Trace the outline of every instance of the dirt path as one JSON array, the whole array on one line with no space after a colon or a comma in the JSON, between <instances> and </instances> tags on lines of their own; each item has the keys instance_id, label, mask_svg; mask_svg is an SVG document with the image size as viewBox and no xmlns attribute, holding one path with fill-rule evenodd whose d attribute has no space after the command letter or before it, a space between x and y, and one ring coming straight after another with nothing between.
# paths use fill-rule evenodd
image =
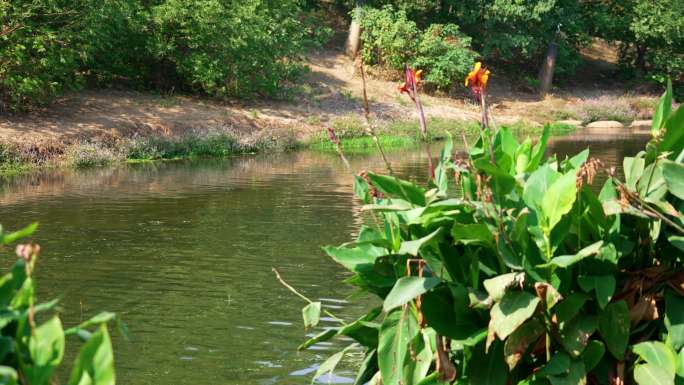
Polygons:
<instances>
[{"instance_id":1,"label":"dirt path","mask_svg":"<svg viewBox=\"0 0 684 385\"><path fill-rule=\"evenodd\" d=\"M361 113L362 101L361 81L350 59L338 52L329 51L309 57L311 71L302 84L303 92L292 101L284 102L223 103L184 96L161 96L131 91L86 91L64 96L48 107L23 116L0 117L0 140L15 140L26 141L47 139L68 142L92 138L125 137L140 135L178 135L191 130L202 130L220 127L229 127L245 132L259 131L265 128L292 129L302 136L323 128L340 117ZM545 122L554 118L554 112L583 98L590 98L605 94L617 97L625 92L620 89L599 92L597 87L571 91L539 101L534 94L522 92L493 75L491 82L492 107L499 123L507 123L522 120L532 124ZM368 92L373 115L380 120L412 119L415 111L405 96L399 95L394 82L374 78L368 81ZM424 95L422 98L427 116L451 119L478 119L477 107L465 95L460 97L440 97Z\"/></svg>"}]
</instances>

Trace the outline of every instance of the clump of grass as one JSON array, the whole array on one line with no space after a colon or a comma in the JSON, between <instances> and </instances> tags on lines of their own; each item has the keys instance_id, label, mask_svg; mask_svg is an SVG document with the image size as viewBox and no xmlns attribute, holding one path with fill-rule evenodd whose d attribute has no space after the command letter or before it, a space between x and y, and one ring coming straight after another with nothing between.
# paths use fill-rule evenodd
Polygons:
<instances>
[{"instance_id":1,"label":"clump of grass","mask_svg":"<svg viewBox=\"0 0 684 385\"><path fill-rule=\"evenodd\" d=\"M611 120L628 123L634 120L638 116L638 111L632 105L629 99L625 97L605 96L600 96L602 97L586 99L569 107L559 110L555 112L556 117L560 119L574 119L582 121L583 126L594 121Z\"/></svg>"},{"instance_id":2,"label":"clump of grass","mask_svg":"<svg viewBox=\"0 0 684 385\"><path fill-rule=\"evenodd\" d=\"M345 116L334 119L331 123L332 128L334 129L336 134L340 139L344 139L360 137L366 136L366 128L364 123L359 116L350 114Z\"/></svg>"},{"instance_id":3,"label":"clump of grass","mask_svg":"<svg viewBox=\"0 0 684 385\"><path fill-rule=\"evenodd\" d=\"M298 143L293 131L286 131L264 130L258 132L245 134L232 130L220 130L212 132L192 132L180 137L149 137L132 139L123 147L128 160L148 160L202 157L224 157L239 154L251 153L263 151L279 151L297 148Z\"/></svg>"},{"instance_id":4,"label":"clump of grass","mask_svg":"<svg viewBox=\"0 0 684 385\"><path fill-rule=\"evenodd\" d=\"M27 171L31 169L33 165L28 160L18 144L9 142L0 143L0 173L5 174L13 174Z\"/></svg>"},{"instance_id":5,"label":"clump of grass","mask_svg":"<svg viewBox=\"0 0 684 385\"><path fill-rule=\"evenodd\" d=\"M98 142L84 142L82 143L78 143L68 147L65 154L66 158L65 160L67 164L77 168L83 168L108 165L122 160L122 156L121 152L115 149Z\"/></svg>"}]
</instances>

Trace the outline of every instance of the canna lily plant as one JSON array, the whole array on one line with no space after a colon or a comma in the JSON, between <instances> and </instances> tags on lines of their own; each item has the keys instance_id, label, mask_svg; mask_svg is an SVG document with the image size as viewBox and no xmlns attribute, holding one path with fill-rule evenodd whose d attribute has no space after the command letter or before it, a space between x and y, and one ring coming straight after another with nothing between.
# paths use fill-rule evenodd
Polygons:
<instances>
[{"instance_id":1,"label":"canna lily plant","mask_svg":"<svg viewBox=\"0 0 684 385\"><path fill-rule=\"evenodd\" d=\"M653 138L641 153L624 159L622 176L609 171L602 186L597 184L602 165L585 150L570 158L546 157L549 127L535 144L528 138L520 143L505 126L492 132L483 127L481 138L467 147L467 156L456 160L451 139L447 139L434 175L425 186L370 171L356 178L354 192L364 204L362 210L383 219L373 226L363 226L354 242L324 248L325 253L351 273L346 283L377 298L381 304L357 320L339 320L339 328L326 329L301 344L300 350L336 337L354 341L320 365L315 377L331 372L350 351L364 352L354 384L391 385L567 385L606 384L672 385L684 383L684 107L671 111L672 95L670 87L661 100L653 121ZM465 82L484 98L489 73L478 65ZM308 301L303 313L305 326L315 326L322 311L320 302ZM417 89L407 73L406 92Z\"/></svg>"}]
</instances>

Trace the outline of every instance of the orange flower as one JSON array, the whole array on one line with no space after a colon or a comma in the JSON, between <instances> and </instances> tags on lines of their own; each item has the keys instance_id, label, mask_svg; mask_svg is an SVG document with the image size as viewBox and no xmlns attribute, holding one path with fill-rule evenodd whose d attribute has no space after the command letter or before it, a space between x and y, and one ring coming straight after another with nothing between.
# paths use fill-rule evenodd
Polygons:
<instances>
[{"instance_id":1,"label":"orange flower","mask_svg":"<svg viewBox=\"0 0 684 385\"><path fill-rule=\"evenodd\" d=\"M487 69L482 67L482 62L476 62L472 71L466 76L464 85L471 88L476 95L479 95L486 90L488 79L491 72Z\"/></svg>"}]
</instances>

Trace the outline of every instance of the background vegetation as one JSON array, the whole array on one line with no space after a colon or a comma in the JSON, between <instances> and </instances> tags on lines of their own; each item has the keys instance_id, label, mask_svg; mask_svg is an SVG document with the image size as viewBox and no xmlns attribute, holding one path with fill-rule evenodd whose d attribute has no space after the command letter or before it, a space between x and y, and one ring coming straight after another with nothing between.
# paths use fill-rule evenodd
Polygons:
<instances>
[{"instance_id":1,"label":"background vegetation","mask_svg":"<svg viewBox=\"0 0 684 385\"><path fill-rule=\"evenodd\" d=\"M361 2L346 0L155 0L151 1L129 0L0 0L0 107L3 111L23 109L30 105L47 102L63 91L85 87L126 87L205 94L215 97L277 97L285 95L305 68L302 59L307 50L329 40L333 27L342 33L354 13L363 26L363 58L366 63L381 69L397 70L407 63L424 69L425 84L429 89L450 90L465 73L474 58L479 57L490 65L514 69L516 73L534 78L550 41L559 44L557 78L570 82L581 60L579 50L597 36L619 46L624 79L644 79L663 83L668 76L675 82L675 91L684 81L684 0L601 0L580 2L572 0L539 0L516 2L497 0L443 1L371 0L363 2L363 12L354 12Z\"/></svg>"}]
</instances>

